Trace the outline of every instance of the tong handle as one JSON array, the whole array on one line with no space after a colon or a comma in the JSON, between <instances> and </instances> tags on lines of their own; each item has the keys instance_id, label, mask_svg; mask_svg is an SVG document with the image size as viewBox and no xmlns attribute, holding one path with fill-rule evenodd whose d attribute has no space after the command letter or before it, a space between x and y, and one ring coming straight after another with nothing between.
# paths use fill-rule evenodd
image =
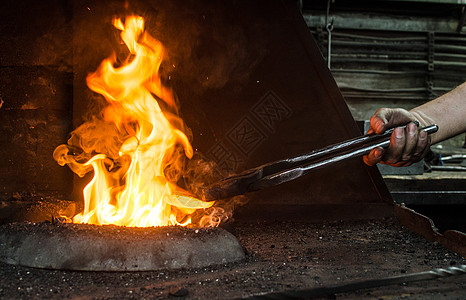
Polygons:
<instances>
[{"instance_id":1,"label":"tong handle","mask_svg":"<svg viewBox=\"0 0 466 300\"><path fill-rule=\"evenodd\" d=\"M383 138L375 143L371 143L362 147L349 150L340 153L334 156L299 166L295 168L288 169L269 176L264 177L248 186L248 191L254 191L284 183L298 178L307 174L316 169L331 165L341 161L368 154L373 149L377 147L388 148L392 130L383 134ZM420 129L426 131L429 135L438 131L438 126L434 124Z\"/></svg>"},{"instance_id":2,"label":"tong handle","mask_svg":"<svg viewBox=\"0 0 466 300\"><path fill-rule=\"evenodd\" d=\"M339 143L333 144L320 149L314 150L308 153L291 158L285 159L262 165L253 169L247 170L238 175L227 178L226 180L232 180L246 176L250 177L254 173L259 173L263 177L269 176L281 171L303 165L324 157L328 157L341 152L356 148L362 147L366 145L380 141L389 140L394 128L392 128L381 134L372 133L346 140ZM415 121L413 123L419 126L419 122ZM405 128L407 124L400 127Z\"/></svg>"}]
</instances>

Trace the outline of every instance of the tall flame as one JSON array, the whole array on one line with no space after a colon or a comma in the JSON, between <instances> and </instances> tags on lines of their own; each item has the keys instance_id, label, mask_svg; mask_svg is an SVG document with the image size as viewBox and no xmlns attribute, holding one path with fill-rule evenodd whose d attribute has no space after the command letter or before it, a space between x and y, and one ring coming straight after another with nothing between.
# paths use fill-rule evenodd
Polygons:
<instances>
[{"instance_id":1,"label":"tall flame","mask_svg":"<svg viewBox=\"0 0 466 300\"><path fill-rule=\"evenodd\" d=\"M76 142L87 153L92 153L92 157L82 162L83 157L72 155L68 146L62 145L55 150L54 156L60 165L68 164L73 171L82 176L90 170L94 170L94 177L84 190L84 211L74 217L73 222L96 224L109 224L144 227L149 226L186 225L191 222L191 215L198 209L204 209L214 205L193 198L169 182L164 173L168 165L178 164L180 145L184 150L185 157L192 158L193 150L186 135L181 130L182 121L173 114L163 112L157 100L164 101L167 106L176 109L173 91L162 84L159 69L165 54L163 45L144 31L144 18L137 16L128 16L125 20L115 19L112 24L121 32L121 38L129 50L130 54L126 61L117 68L115 56L104 60L96 71L87 77L87 83L90 89L104 96L108 103L103 113L104 119L90 124L83 124L71 139L75 139L85 131L87 135L99 132L92 138L98 140L92 142L80 140Z\"/></svg>"}]
</instances>

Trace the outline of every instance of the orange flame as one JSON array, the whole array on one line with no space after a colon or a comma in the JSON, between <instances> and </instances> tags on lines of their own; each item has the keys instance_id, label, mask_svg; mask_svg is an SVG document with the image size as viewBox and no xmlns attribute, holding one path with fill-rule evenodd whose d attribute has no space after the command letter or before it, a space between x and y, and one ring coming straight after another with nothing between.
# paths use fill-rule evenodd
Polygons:
<instances>
[{"instance_id":1,"label":"orange flame","mask_svg":"<svg viewBox=\"0 0 466 300\"><path fill-rule=\"evenodd\" d=\"M168 164L176 164L180 154L176 151L182 146L186 157L192 158L193 150L186 135L172 124L182 124L181 120L173 114L164 113L156 99L164 101L169 107L176 107L173 92L162 84L159 69L165 54L163 45L144 31L144 18L136 16L130 16L123 21L115 18L113 25L121 31L121 37L131 54L122 66L115 67L116 57L105 59L96 71L87 77L87 83L90 89L104 96L109 105L104 110L104 121L84 125L76 131L92 131L94 127L108 126L105 137L94 136L100 146L92 145L88 142L79 141L80 147L86 151L86 147L91 147L86 153L93 153L92 157L84 162L69 153L69 148L65 145L58 146L53 155L60 165L68 164L73 171L82 176L90 170L94 170L94 177L84 190L85 210L73 218L74 222L97 224L109 224L144 227L149 226L186 225L191 223L191 216L196 210L211 207L214 203L207 203L191 197L169 182L164 173ZM118 152L111 149L116 143L119 147ZM171 120L166 119L169 114ZM108 124L115 124L111 128ZM121 139L120 143L115 141Z\"/></svg>"}]
</instances>

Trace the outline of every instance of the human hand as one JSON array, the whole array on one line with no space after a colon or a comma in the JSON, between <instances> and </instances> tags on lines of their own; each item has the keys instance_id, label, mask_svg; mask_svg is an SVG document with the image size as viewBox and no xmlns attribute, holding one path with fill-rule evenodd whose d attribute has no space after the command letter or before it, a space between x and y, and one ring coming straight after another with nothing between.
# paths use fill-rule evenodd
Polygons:
<instances>
[{"instance_id":1,"label":"human hand","mask_svg":"<svg viewBox=\"0 0 466 300\"><path fill-rule=\"evenodd\" d=\"M380 162L380 163L398 167L408 166L422 159L430 148L430 138L424 130L418 131L416 124L411 122L416 120L415 116L411 113L401 108L382 108L377 110L370 120L371 126L368 133L373 133L380 134L391 128L395 128L391 136L389 149L384 149L380 147L372 149L370 153L362 158L367 165L372 166ZM408 124L405 128L396 126Z\"/></svg>"}]
</instances>

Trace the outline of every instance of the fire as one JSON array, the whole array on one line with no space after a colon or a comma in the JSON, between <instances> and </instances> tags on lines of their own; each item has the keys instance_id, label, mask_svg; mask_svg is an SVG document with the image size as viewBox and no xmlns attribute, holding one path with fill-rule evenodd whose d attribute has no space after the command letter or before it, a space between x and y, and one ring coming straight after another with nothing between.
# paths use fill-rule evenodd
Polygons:
<instances>
[{"instance_id":1,"label":"fire","mask_svg":"<svg viewBox=\"0 0 466 300\"><path fill-rule=\"evenodd\" d=\"M61 145L54 151L54 156L60 165L67 165L76 173L81 176L90 171L94 170L94 177L84 189L84 211L73 218L73 222L93 224L109 224L144 227L151 226L186 225L191 223L191 216L196 210L209 208L214 205L194 198L170 182L165 175L167 168L177 171L180 169L180 156L192 157L193 149L183 130L183 122L176 114L175 100L173 91L164 85L159 74L160 65L166 54L163 45L145 31L143 18L138 16L129 16L124 19L115 19L112 24L121 32L120 36L130 53L125 61L119 65L115 55L103 61L96 71L87 77L87 84L91 90L104 96L108 104L103 113L103 119L84 124L74 132L67 144L79 146L84 152L76 157L67 145ZM158 101L163 101L167 109L163 112Z\"/></svg>"}]
</instances>

